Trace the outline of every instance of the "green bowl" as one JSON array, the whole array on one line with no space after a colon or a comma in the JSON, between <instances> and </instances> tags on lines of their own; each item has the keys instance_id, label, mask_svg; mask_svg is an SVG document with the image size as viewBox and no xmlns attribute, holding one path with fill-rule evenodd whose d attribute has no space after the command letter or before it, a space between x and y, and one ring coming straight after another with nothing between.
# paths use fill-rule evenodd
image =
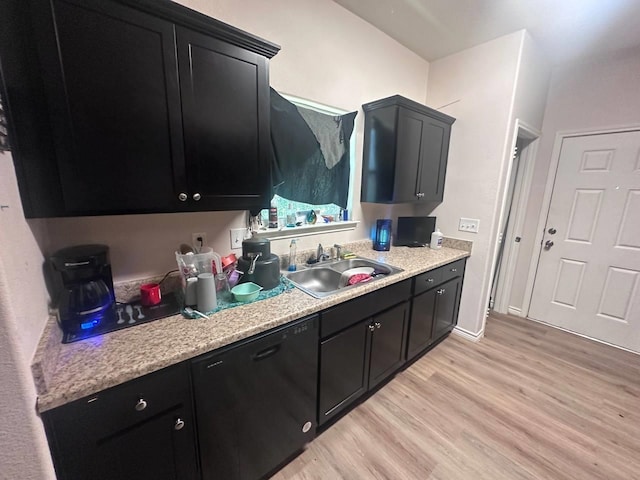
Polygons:
<instances>
[{"instance_id":1,"label":"green bowl","mask_svg":"<svg viewBox=\"0 0 640 480\"><path fill-rule=\"evenodd\" d=\"M252 282L247 282L245 283L239 284L232 288L231 291L236 301L241 302L249 302L253 301L258 298L260 291L264 288Z\"/></svg>"}]
</instances>

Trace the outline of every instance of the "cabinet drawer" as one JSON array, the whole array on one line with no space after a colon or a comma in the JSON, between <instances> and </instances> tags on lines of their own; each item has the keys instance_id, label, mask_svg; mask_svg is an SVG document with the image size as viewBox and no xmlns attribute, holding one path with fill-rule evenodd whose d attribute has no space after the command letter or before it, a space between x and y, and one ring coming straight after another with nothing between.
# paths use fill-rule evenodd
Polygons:
<instances>
[{"instance_id":1,"label":"cabinet drawer","mask_svg":"<svg viewBox=\"0 0 640 480\"><path fill-rule=\"evenodd\" d=\"M415 277L414 294L417 295L432 288L442 282L443 268L439 268L426 272Z\"/></svg>"},{"instance_id":2,"label":"cabinet drawer","mask_svg":"<svg viewBox=\"0 0 640 480\"><path fill-rule=\"evenodd\" d=\"M325 338L362 320L389 308L409 298L411 294L411 280L406 280L370 293L345 303L329 309L322 314L321 325L321 338Z\"/></svg>"},{"instance_id":3,"label":"cabinet drawer","mask_svg":"<svg viewBox=\"0 0 640 480\"><path fill-rule=\"evenodd\" d=\"M462 259L457 261L439 268L441 271L441 282L445 282L453 278L458 277L463 275L465 266L466 259Z\"/></svg>"},{"instance_id":4,"label":"cabinet drawer","mask_svg":"<svg viewBox=\"0 0 640 480\"><path fill-rule=\"evenodd\" d=\"M164 411L181 404L190 398L188 369L185 364L179 364L84 398L45 413L43 416L48 417L55 423L59 420L72 421L84 424L93 432L96 438L120 431L152 417Z\"/></svg>"}]
</instances>

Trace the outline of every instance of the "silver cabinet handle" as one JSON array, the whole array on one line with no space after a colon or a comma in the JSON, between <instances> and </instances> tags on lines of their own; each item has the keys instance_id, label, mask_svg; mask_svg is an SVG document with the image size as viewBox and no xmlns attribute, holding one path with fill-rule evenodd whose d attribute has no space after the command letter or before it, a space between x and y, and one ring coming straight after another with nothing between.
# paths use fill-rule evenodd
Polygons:
<instances>
[{"instance_id":1,"label":"silver cabinet handle","mask_svg":"<svg viewBox=\"0 0 640 480\"><path fill-rule=\"evenodd\" d=\"M371 332L373 332L375 330L375 326L372 324L370 324L369 327L368 327Z\"/></svg>"},{"instance_id":2,"label":"silver cabinet handle","mask_svg":"<svg viewBox=\"0 0 640 480\"><path fill-rule=\"evenodd\" d=\"M417 193L416 196L416 197L420 198L422 198L426 195L424 193L420 192L421 193Z\"/></svg>"},{"instance_id":3,"label":"silver cabinet handle","mask_svg":"<svg viewBox=\"0 0 640 480\"><path fill-rule=\"evenodd\" d=\"M140 398L136 404L135 406L135 410L138 411L142 411L146 409L147 407L147 402L142 398Z\"/></svg>"},{"instance_id":4,"label":"silver cabinet handle","mask_svg":"<svg viewBox=\"0 0 640 480\"><path fill-rule=\"evenodd\" d=\"M177 432L178 431L185 427L185 422L180 418L178 418L175 423L174 428Z\"/></svg>"},{"instance_id":5,"label":"silver cabinet handle","mask_svg":"<svg viewBox=\"0 0 640 480\"><path fill-rule=\"evenodd\" d=\"M457 272L457 268L451 268L450 271L453 272Z\"/></svg>"},{"instance_id":6,"label":"silver cabinet handle","mask_svg":"<svg viewBox=\"0 0 640 480\"><path fill-rule=\"evenodd\" d=\"M183 192L178 195L178 199L182 202L184 202L186 201L188 197L186 193Z\"/></svg>"},{"instance_id":7,"label":"silver cabinet handle","mask_svg":"<svg viewBox=\"0 0 640 480\"><path fill-rule=\"evenodd\" d=\"M381 327L381 323L379 322L375 322L375 328L380 329Z\"/></svg>"},{"instance_id":8,"label":"silver cabinet handle","mask_svg":"<svg viewBox=\"0 0 640 480\"><path fill-rule=\"evenodd\" d=\"M442 289L437 290L436 292L439 296L440 295L444 294L446 290L442 288Z\"/></svg>"},{"instance_id":9,"label":"silver cabinet handle","mask_svg":"<svg viewBox=\"0 0 640 480\"><path fill-rule=\"evenodd\" d=\"M201 199L201 194L197 193L196 192L193 196L193 200L198 201Z\"/></svg>"},{"instance_id":10,"label":"silver cabinet handle","mask_svg":"<svg viewBox=\"0 0 640 480\"><path fill-rule=\"evenodd\" d=\"M432 278L427 278L426 281L428 283L433 283L434 281L434 279Z\"/></svg>"}]
</instances>

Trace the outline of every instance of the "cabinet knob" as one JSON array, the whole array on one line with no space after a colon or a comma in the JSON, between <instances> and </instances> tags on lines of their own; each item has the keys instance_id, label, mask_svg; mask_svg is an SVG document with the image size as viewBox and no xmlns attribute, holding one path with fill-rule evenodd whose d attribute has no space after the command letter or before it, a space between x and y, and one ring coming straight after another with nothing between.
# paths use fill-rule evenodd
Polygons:
<instances>
[{"instance_id":1,"label":"cabinet knob","mask_svg":"<svg viewBox=\"0 0 640 480\"><path fill-rule=\"evenodd\" d=\"M445 289L443 288L438 290L435 292L439 295L441 295L445 293Z\"/></svg>"},{"instance_id":2,"label":"cabinet knob","mask_svg":"<svg viewBox=\"0 0 640 480\"><path fill-rule=\"evenodd\" d=\"M140 398L135 406L135 410L138 411L142 411L146 409L147 407L147 402L142 398Z\"/></svg>"},{"instance_id":3,"label":"cabinet knob","mask_svg":"<svg viewBox=\"0 0 640 480\"><path fill-rule=\"evenodd\" d=\"M178 418L175 423L174 428L174 429L178 431L182 429L185 425L185 422L180 418Z\"/></svg>"},{"instance_id":4,"label":"cabinet knob","mask_svg":"<svg viewBox=\"0 0 640 480\"><path fill-rule=\"evenodd\" d=\"M424 193L420 192L421 193L417 193L416 196L416 197L420 198L422 198L426 195Z\"/></svg>"},{"instance_id":5,"label":"cabinet knob","mask_svg":"<svg viewBox=\"0 0 640 480\"><path fill-rule=\"evenodd\" d=\"M375 326L372 324L370 324L369 327L368 327L371 332L373 332L375 330Z\"/></svg>"},{"instance_id":6,"label":"cabinet knob","mask_svg":"<svg viewBox=\"0 0 640 480\"><path fill-rule=\"evenodd\" d=\"M451 268L450 271L453 272L457 272L457 268Z\"/></svg>"},{"instance_id":7,"label":"cabinet knob","mask_svg":"<svg viewBox=\"0 0 640 480\"><path fill-rule=\"evenodd\" d=\"M427 278L426 281L428 283L433 283L434 281L434 279L432 278Z\"/></svg>"},{"instance_id":8,"label":"cabinet knob","mask_svg":"<svg viewBox=\"0 0 640 480\"><path fill-rule=\"evenodd\" d=\"M186 201L188 197L186 193L181 193L178 195L178 199L182 202L184 202Z\"/></svg>"},{"instance_id":9,"label":"cabinet knob","mask_svg":"<svg viewBox=\"0 0 640 480\"><path fill-rule=\"evenodd\" d=\"M201 199L201 195L199 193L195 193L193 196L193 200L198 201Z\"/></svg>"},{"instance_id":10,"label":"cabinet knob","mask_svg":"<svg viewBox=\"0 0 640 480\"><path fill-rule=\"evenodd\" d=\"M381 327L381 323L379 322L375 322L375 328L380 329Z\"/></svg>"}]
</instances>

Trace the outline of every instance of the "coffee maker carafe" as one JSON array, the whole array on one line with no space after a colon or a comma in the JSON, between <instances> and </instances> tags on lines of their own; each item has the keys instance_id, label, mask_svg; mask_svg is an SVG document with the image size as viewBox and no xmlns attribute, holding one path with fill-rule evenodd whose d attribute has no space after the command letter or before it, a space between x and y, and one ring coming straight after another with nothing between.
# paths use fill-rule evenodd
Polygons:
<instances>
[{"instance_id":1,"label":"coffee maker carafe","mask_svg":"<svg viewBox=\"0 0 640 480\"><path fill-rule=\"evenodd\" d=\"M108 247L104 245L80 245L62 249L56 252L50 259L54 269L59 275L61 279L61 286L58 291L55 301L58 312L58 321L64 333L78 333L90 330L103 322L112 320L115 313L115 299Z\"/></svg>"}]
</instances>

